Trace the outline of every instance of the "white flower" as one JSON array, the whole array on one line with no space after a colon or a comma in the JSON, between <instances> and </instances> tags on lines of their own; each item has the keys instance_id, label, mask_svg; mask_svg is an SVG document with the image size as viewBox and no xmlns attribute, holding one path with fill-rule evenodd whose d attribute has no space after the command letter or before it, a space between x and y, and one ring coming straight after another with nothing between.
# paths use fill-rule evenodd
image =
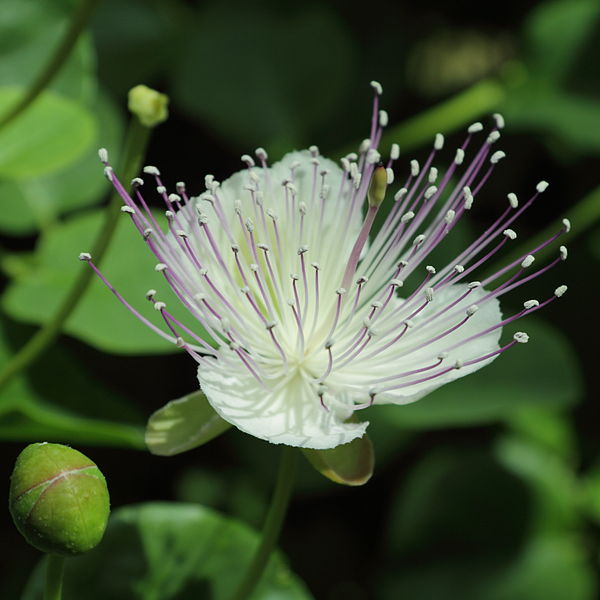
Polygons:
<instances>
[{"instance_id":1,"label":"white flower","mask_svg":"<svg viewBox=\"0 0 600 600\"><path fill-rule=\"evenodd\" d=\"M393 167L400 150L394 145L384 166L377 147L388 115L379 109L380 86L376 85L371 133L356 153L342 158L340 165L320 155L317 148L291 153L269 168L265 150L257 149L258 165L248 154L241 157L247 168L219 184L211 175L205 177L206 190L197 197L187 197L184 184L177 184L177 194L168 194L155 167L143 169L154 178L167 207L168 228L164 232L149 212L140 192L141 179L134 180L131 196L109 167L105 151L100 152L109 178L124 199L124 208L156 257L157 267L186 307L211 336L217 350L178 322L151 289L148 295L173 335L164 334L197 359L199 384L217 414L243 431L271 442L316 449L333 448L363 435L369 423L348 421L355 411L376 404L413 402L442 385L477 370L518 342L527 342L527 335L519 331L503 348L498 345L503 326L542 307L564 293L563 285L545 302L528 300L521 312L503 319L497 298L549 269L567 255L563 247L557 260L537 270L533 265L535 254L567 229L482 281L473 281L475 271L517 236L510 226L548 185L540 182L534 194L522 205L512 193L502 213L476 240L445 265L429 266L428 257L472 207L484 183L505 153L491 150L498 138L502 120L478 143L476 139L482 124L473 123L449 167L434 166L445 142L439 133L424 166L412 161L407 179L392 189ZM379 228L373 225L381 206L386 216ZM109 286L85 252L81 260L87 260Z\"/></svg>"}]
</instances>

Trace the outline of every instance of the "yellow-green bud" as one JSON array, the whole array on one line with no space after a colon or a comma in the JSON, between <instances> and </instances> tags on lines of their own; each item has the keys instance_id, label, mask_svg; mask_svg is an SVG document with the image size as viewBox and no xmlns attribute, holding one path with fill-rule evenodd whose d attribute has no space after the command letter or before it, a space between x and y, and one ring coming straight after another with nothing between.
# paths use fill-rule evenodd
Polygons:
<instances>
[{"instance_id":1,"label":"yellow-green bud","mask_svg":"<svg viewBox=\"0 0 600 600\"><path fill-rule=\"evenodd\" d=\"M368 191L368 202L371 207L379 207L382 203L385 197L388 180L387 170L383 165L379 165L374 169Z\"/></svg>"},{"instance_id":2,"label":"yellow-green bud","mask_svg":"<svg viewBox=\"0 0 600 600\"><path fill-rule=\"evenodd\" d=\"M43 552L69 556L80 554L94 548L102 539L110 511L109 496L105 479L95 463L78 451L64 445L48 443L34 443L26 447L18 457L12 474L9 498L10 511L16 526L29 543Z\"/></svg>"},{"instance_id":3,"label":"yellow-green bud","mask_svg":"<svg viewBox=\"0 0 600 600\"><path fill-rule=\"evenodd\" d=\"M128 107L131 113L137 116L142 124L147 127L153 127L168 119L168 112L167 108L169 101L168 96L160 93L144 85L137 85L130 90L128 94Z\"/></svg>"}]
</instances>

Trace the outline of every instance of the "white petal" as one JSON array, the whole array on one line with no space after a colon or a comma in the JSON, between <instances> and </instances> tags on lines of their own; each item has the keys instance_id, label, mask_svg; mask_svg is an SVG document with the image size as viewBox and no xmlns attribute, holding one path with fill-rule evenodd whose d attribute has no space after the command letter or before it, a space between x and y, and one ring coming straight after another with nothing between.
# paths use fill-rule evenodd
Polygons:
<instances>
[{"instance_id":1,"label":"white petal","mask_svg":"<svg viewBox=\"0 0 600 600\"><path fill-rule=\"evenodd\" d=\"M265 389L247 372L237 372L233 375L222 373L220 369L209 369L201 366L198 370L198 377L202 389L211 405L222 418L246 433L273 443L315 449L326 449L347 443L363 435L369 423L343 423L351 414L350 406L325 395L324 400L327 409L322 406L316 392L303 377L297 376L286 385L275 386Z\"/></svg>"}]
</instances>

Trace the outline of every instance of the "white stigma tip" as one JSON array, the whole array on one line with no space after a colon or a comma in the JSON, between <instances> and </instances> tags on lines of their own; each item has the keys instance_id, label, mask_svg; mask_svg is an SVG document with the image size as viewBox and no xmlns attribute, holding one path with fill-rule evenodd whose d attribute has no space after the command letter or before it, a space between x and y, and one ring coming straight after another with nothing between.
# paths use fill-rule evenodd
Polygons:
<instances>
[{"instance_id":1,"label":"white stigma tip","mask_svg":"<svg viewBox=\"0 0 600 600\"><path fill-rule=\"evenodd\" d=\"M462 164L464 160L465 154L464 150L460 148L458 148L455 155L454 162L457 166Z\"/></svg>"},{"instance_id":2,"label":"white stigma tip","mask_svg":"<svg viewBox=\"0 0 600 600\"><path fill-rule=\"evenodd\" d=\"M532 300L525 301L523 305L526 310L529 310L536 307L540 305L539 301L538 301L534 299L530 299Z\"/></svg>"},{"instance_id":3,"label":"white stigma tip","mask_svg":"<svg viewBox=\"0 0 600 600\"><path fill-rule=\"evenodd\" d=\"M468 133L471 134L479 132L483 130L483 126L481 122L475 122L468 127Z\"/></svg>"},{"instance_id":4,"label":"white stigma tip","mask_svg":"<svg viewBox=\"0 0 600 600\"><path fill-rule=\"evenodd\" d=\"M556 297L560 297L564 295L568 288L566 285L562 285L555 289L554 294Z\"/></svg>"},{"instance_id":5,"label":"white stigma tip","mask_svg":"<svg viewBox=\"0 0 600 600\"><path fill-rule=\"evenodd\" d=\"M508 239L513 240L517 238L517 235L515 231L511 229L507 229L503 231L503 235L507 237Z\"/></svg>"},{"instance_id":6,"label":"white stigma tip","mask_svg":"<svg viewBox=\"0 0 600 600\"><path fill-rule=\"evenodd\" d=\"M392 160L396 160L399 158L400 152L400 147L397 143L393 143L391 147L390 153L390 157Z\"/></svg>"},{"instance_id":7,"label":"white stigma tip","mask_svg":"<svg viewBox=\"0 0 600 600\"><path fill-rule=\"evenodd\" d=\"M383 89L381 84L377 81L374 80L370 82L370 85L373 89L377 95L381 96L383 92Z\"/></svg>"},{"instance_id":8,"label":"white stigma tip","mask_svg":"<svg viewBox=\"0 0 600 600\"><path fill-rule=\"evenodd\" d=\"M472 316L476 312L479 310L479 306L477 305L471 305L466 309L466 313L468 317Z\"/></svg>"},{"instance_id":9,"label":"white stigma tip","mask_svg":"<svg viewBox=\"0 0 600 600\"><path fill-rule=\"evenodd\" d=\"M517 196L513 193L512 192L508 194L507 193L507 197L511 208L515 209L517 208L519 204Z\"/></svg>"},{"instance_id":10,"label":"white stigma tip","mask_svg":"<svg viewBox=\"0 0 600 600\"><path fill-rule=\"evenodd\" d=\"M565 246L561 246L559 247L559 251L561 258L561 260L565 261L568 257L568 251L566 247Z\"/></svg>"},{"instance_id":11,"label":"white stigma tip","mask_svg":"<svg viewBox=\"0 0 600 600\"><path fill-rule=\"evenodd\" d=\"M157 272L161 272L167 269L167 265L163 263L158 263L154 268L155 271Z\"/></svg>"},{"instance_id":12,"label":"white stigma tip","mask_svg":"<svg viewBox=\"0 0 600 600\"><path fill-rule=\"evenodd\" d=\"M426 189L426 190L424 194L425 199L429 199L437 193L438 189L436 186L431 186Z\"/></svg>"},{"instance_id":13,"label":"white stigma tip","mask_svg":"<svg viewBox=\"0 0 600 600\"><path fill-rule=\"evenodd\" d=\"M79 260L84 261L90 261L92 258L91 254L86 252L83 252L79 254Z\"/></svg>"},{"instance_id":14,"label":"white stigma tip","mask_svg":"<svg viewBox=\"0 0 600 600\"><path fill-rule=\"evenodd\" d=\"M488 136L487 141L487 143L491 145L492 144L496 142L501 136L500 132L496 131L492 131Z\"/></svg>"},{"instance_id":15,"label":"white stigma tip","mask_svg":"<svg viewBox=\"0 0 600 600\"><path fill-rule=\"evenodd\" d=\"M383 128L387 126L389 121L388 113L384 110L380 110L379 113L379 126Z\"/></svg>"},{"instance_id":16,"label":"white stigma tip","mask_svg":"<svg viewBox=\"0 0 600 600\"><path fill-rule=\"evenodd\" d=\"M505 121L503 116L499 113L495 113L492 115L495 121L497 129L503 129L505 126Z\"/></svg>"},{"instance_id":17,"label":"white stigma tip","mask_svg":"<svg viewBox=\"0 0 600 600\"><path fill-rule=\"evenodd\" d=\"M529 341L529 337L527 333L523 332L516 332L513 337L514 340L518 343L526 343Z\"/></svg>"},{"instance_id":18,"label":"white stigma tip","mask_svg":"<svg viewBox=\"0 0 600 600\"><path fill-rule=\"evenodd\" d=\"M154 166L148 165L143 168L143 172L150 175L159 176L160 174L159 169Z\"/></svg>"},{"instance_id":19,"label":"white stigma tip","mask_svg":"<svg viewBox=\"0 0 600 600\"><path fill-rule=\"evenodd\" d=\"M106 148L100 148L98 151L98 155L100 159L100 161L104 163L108 162L108 152Z\"/></svg>"},{"instance_id":20,"label":"white stigma tip","mask_svg":"<svg viewBox=\"0 0 600 600\"><path fill-rule=\"evenodd\" d=\"M435 136L434 143L434 148L437 152L438 151L442 149L444 145L444 137L441 133L437 133Z\"/></svg>"},{"instance_id":21,"label":"white stigma tip","mask_svg":"<svg viewBox=\"0 0 600 600\"><path fill-rule=\"evenodd\" d=\"M496 164L507 155L502 151L495 151L490 158L490 163L492 164Z\"/></svg>"},{"instance_id":22,"label":"white stigma tip","mask_svg":"<svg viewBox=\"0 0 600 600\"><path fill-rule=\"evenodd\" d=\"M562 223L564 227L566 233L570 232L571 228L571 224L569 219L566 218L562 220Z\"/></svg>"},{"instance_id":23,"label":"white stigma tip","mask_svg":"<svg viewBox=\"0 0 600 600\"><path fill-rule=\"evenodd\" d=\"M414 177L418 176L418 175L420 171L420 167L418 161L413 159L410 162L411 175Z\"/></svg>"},{"instance_id":24,"label":"white stigma tip","mask_svg":"<svg viewBox=\"0 0 600 600\"><path fill-rule=\"evenodd\" d=\"M536 258L532 255L527 255L521 263L521 267L523 268L527 268L532 265L535 259Z\"/></svg>"},{"instance_id":25,"label":"white stigma tip","mask_svg":"<svg viewBox=\"0 0 600 600\"><path fill-rule=\"evenodd\" d=\"M536 186L536 188L537 192L541 193L545 191L547 188L549 184L548 182L544 181L540 181Z\"/></svg>"}]
</instances>

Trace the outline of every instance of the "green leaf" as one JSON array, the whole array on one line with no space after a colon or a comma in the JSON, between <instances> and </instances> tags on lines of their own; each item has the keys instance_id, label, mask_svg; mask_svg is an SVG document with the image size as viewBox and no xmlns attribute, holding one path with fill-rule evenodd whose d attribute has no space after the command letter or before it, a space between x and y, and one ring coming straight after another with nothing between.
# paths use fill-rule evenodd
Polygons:
<instances>
[{"instance_id":1,"label":"green leaf","mask_svg":"<svg viewBox=\"0 0 600 600\"><path fill-rule=\"evenodd\" d=\"M363 438L358 438L349 443L325 450L303 449L304 455L317 471L335 483L351 486L358 486L366 484L373 474L375 459L372 443L368 436L364 434Z\"/></svg>"},{"instance_id":2,"label":"green leaf","mask_svg":"<svg viewBox=\"0 0 600 600\"><path fill-rule=\"evenodd\" d=\"M112 514L104 540L100 546L83 556L71 559L65 564L64 599L110 600L196 600L200 599L227 600L232 594L250 560L259 537L246 526L202 506L187 504L149 503L121 508ZM292 574L279 555L274 555L252 598L256 600L307 600L311 597L297 577ZM39 566L20 600L40 600L43 584L43 567Z\"/></svg>"},{"instance_id":3,"label":"green leaf","mask_svg":"<svg viewBox=\"0 0 600 600\"><path fill-rule=\"evenodd\" d=\"M489 365L475 373L444 386L417 402L403 406L378 406L371 408L401 428L426 429L453 426L467 426L495 421L511 415L519 409L536 407L557 408L569 406L579 399L581 392L581 376L578 364L573 352L562 335L550 325L539 320L527 319L523 326L531 337L529 344L511 349Z\"/></svg>"},{"instance_id":4,"label":"green leaf","mask_svg":"<svg viewBox=\"0 0 600 600\"><path fill-rule=\"evenodd\" d=\"M214 410L208 402L203 392L197 391L178 399L171 401L150 416L146 430L145 440L150 452L157 455L170 456L190 450L206 443L227 430L232 425L223 420Z\"/></svg>"},{"instance_id":5,"label":"green leaf","mask_svg":"<svg viewBox=\"0 0 600 600\"><path fill-rule=\"evenodd\" d=\"M78 260L79 252L89 250L105 217L102 210L94 210L85 214L76 216L53 228L41 237L35 254L36 268L23 272L8 288L3 305L7 313L18 320L41 324L54 313L75 278L78 269L89 268ZM120 354L152 354L180 351L175 345L168 342L149 329L123 307L99 279L95 278L88 288L84 297L67 322L65 331L104 351ZM162 275L153 271L157 260L148 249L130 220L123 214L102 264L102 270L123 296L143 314L161 328L167 328L145 297L146 291L151 288L158 290L157 298L166 302L170 310L181 320L188 321L191 328L199 335L205 334L198 322L191 322L187 312L172 294ZM159 221L164 217L157 215Z\"/></svg>"},{"instance_id":6,"label":"green leaf","mask_svg":"<svg viewBox=\"0 0 600 600\"><path fill-rule=\"evenodd\" d=\"M189 34L182 33L184 44L174 73L173 92L174 101L190 113L207 123L224 137L236 143L236 148L265 146L274 157L291 147L304 145L311 129L326 121L343 99L349 88L353 57L353 48L341 24L332 12L320 5L300 5L294 12L279 15L259 5L237 4L234 9L220 2L214 2L202 8L196 20L189 21Z\"/></svg>"},{"instance_id":7,"label":"green leaf","mask_svg":"<svg viewBox=\"0 0 600 600\"><path fill-rule=\"evenodd\" d=\"M18 209L0 211L0 229L11 234L32 234L37 228L46 229L54 224L58 216L67 212L96 203L108 188L108 183L102 172L98 159L97 148L102 147L108 148L113 161L118 158L117 154L123 131L123 124L119 113L113 103L106 97L101 96L93 106L94 113L101 127L96 133L96 137L87 152L77 161L62 169L45 176L16 180L0 180L0 197L8 197Z\"/></svg>"},{"instance_id":8,"label":"green leaf","mask_svg":"<svg viewBox=\"0 0 600 600\"><path fill-rule=\"evenodd\" d=\"M65 166L79 158L89 147L95 136L95 122L90 112L79 103L50 91L44 91L25 112L0 131L0 177L13 179L17 179L44 175ZM0 114L12 107L24 92L24 88L4 87L0 89Z\"/></svg>"}]
</instances>

